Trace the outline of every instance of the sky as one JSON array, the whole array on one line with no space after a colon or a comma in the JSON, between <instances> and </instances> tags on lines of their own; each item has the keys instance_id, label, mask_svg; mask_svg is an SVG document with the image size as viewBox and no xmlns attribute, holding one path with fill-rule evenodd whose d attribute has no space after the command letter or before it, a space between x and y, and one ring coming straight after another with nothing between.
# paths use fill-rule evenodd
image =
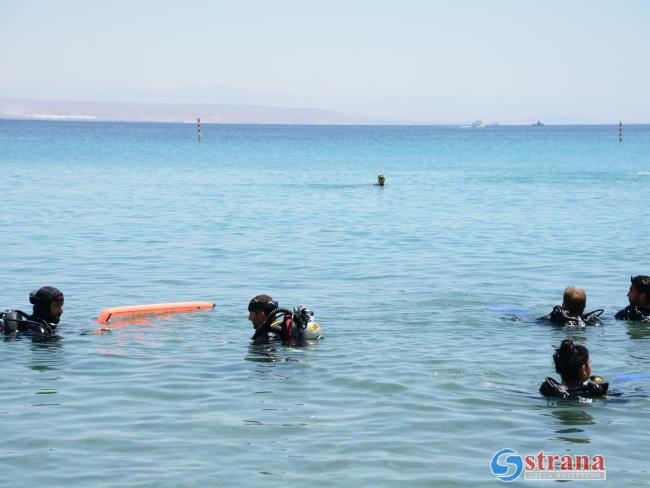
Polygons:
<instances>
[{"instance_id":1,"label":"sky","mask_svg":"<svg viewBox=\"0 0 650 488\"><path fill-rule=\"evenodd\" d=\"M54 0L0 0L0 98L124 102L207 103L322 108L394 122L462 123L480 119L505 123L532 123L539 119L548 123L649 123L650 115L650 0L548 0L541 2L518 0L421 0L326 0L141 1Z\"/></svg>"}]
</instances>

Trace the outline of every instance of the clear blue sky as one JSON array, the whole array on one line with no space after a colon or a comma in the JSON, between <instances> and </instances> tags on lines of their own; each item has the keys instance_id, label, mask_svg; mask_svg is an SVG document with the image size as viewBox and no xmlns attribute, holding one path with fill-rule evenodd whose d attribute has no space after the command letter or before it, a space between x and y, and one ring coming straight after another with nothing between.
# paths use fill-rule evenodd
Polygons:
<instances>
[{"instance_id":1,"label":"clear blue sky","mask_svg":"<svg viewBox=\"0 0 650 488\"><path fill-rule=\"evenodd\" d=\"M157 102L193 102L272 105L294 107L319 107L389 119L445 123L481 119L506 123L529 123L538 119L550 122L650 122L650 0L509 1L327 0L193 1L0 0L0 98Z\"/></svg>"}]
</instances>

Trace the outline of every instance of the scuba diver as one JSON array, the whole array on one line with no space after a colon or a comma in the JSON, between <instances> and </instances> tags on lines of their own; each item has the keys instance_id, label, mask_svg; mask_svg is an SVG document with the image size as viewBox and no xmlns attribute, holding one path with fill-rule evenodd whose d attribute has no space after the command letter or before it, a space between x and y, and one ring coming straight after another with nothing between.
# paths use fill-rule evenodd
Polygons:
<instances>
[{"instance_id":1,"label":"scuba diver","mask_svg":"<svg viewBox=\"0 0 650 488\"><path fill-rule=\"evenodd\" d=\"M631 284L627 295L630 305L617 313L614 319L634 321L650 322L650 276L638 275L631 278Z\"/></svg>"},{"instance_id":2,"label":"scuba diver","mask_svg":"<svg viewBox=\"0 0 650 488\"><path fill-rule=\"evenodd\" d=\"M261 344L276 340L280 340L290 346L301 344L308 340L319 338L321 330L319 325L314 322L314 313L300 305L293 310L279 307L277 302L270 295L259 295L250 300L248 307L249 315L248 319L253 325L255 332L251 339L255 344Z\"/></svg>"},{"instance_id":3,"label":"scuba diver","mask_svg":"<svg viewBox=\"0 0 650 488\"><path fill-rule=\"evenodd\" d=\"M382 172L378 175L378 180L377 185L383 187L385 184L385 177L382 170Z\"/></svg>"},{"instance_id":4,"label":"scuba diver","mask_svg":"<svg viewBox=\"0 0 650 488\"><path fill-rule=\"evenodd\" d=\"M11 334L16 332L30 335L35 338L49 338L56 337L56 329L61 317L63 313L64 299L63 293L55 287L48 286L44 286L35 291L31 292L29 299L31 304L33 304L33 314L29 315L22 311L18 310L7 310L0 313L0 329L6 335Z\"/></svg>"},{"instance_id":5,"label":"scuba diver","mask_svg":"<svg viewBox=\"0 0 650 488\"><path fill-rule=\"evenodd\" d=\"M586 294L584 290L580 288L569 286L564 291L562 306L556 305L550 314L539 318L540 321L549 321L554 324L566 326L570 326L601 325L600 315L603 313L603 309L599 309L586 313L584 311L586 304Z\"/></svg>"},{"instance_id":6,"label":"scuba diver","mask_svg":"<svg viewBox=\"0 0 650 488\"><path fill-rule=\"evenodd\" d=\"M574 344L572 340L568 338L563 340L560 346L555 352L553 356L556 372L561 375L562 383L558 383L554 378L547 377L539 390L541 394L547 397L567 399L590 398L605 398L608 392L609 383L598 376L591 376L591 363L587 348L579 344Z\"/></svg>"}]
</instances>

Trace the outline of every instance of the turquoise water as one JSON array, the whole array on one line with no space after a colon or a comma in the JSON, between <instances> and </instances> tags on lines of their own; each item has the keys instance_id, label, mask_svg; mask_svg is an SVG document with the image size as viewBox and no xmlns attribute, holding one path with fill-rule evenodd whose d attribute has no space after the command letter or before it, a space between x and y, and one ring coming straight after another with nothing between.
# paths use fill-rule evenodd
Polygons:
<instances>
[{"instance_id":1,"label":"turquoise water","mask_svg":"<svg viewBox=\"0 0 650 488\"><path fill-rule=\"evenodd\" d=\"M546 402L536 391L544 376L555 375L550 356L563 337L572 335L590 348L594 372L609 378L626 373L650 373L650 326L613 321L610 315L625 305L630 274L649 274L650 126L627 126L623 143L618 142L617 127L493 127L487 128L395 127L205 126L201 145L191 125L0 121L0 263L4 274L0 307L28 309L28 292L47 283L63 289L66 301L59 342L37 343L27 339L0 342L4 378L0 385L0 486L397 486L492 486L499 483L488 468L494 452L508 446L521 453L604 454L609 482L618 486L650 485L647 452L650 381L636 380L612 385L624 394L621 399L587 404ZM304 348L250 347L246 303L257 293L270 293L284 305L305 304L314 309L327 337ZM586 288L589 308L606 308L605 326L576 331L516 321L487 307L510 306L524 309L527 318L548 313L569 283ZM218 304L213 312L173 316L120 328L106 335L89 334L102 307L179 300L210 300ZM388 179L384 189L372 184L382 168Z\"/></svg>"}]
</instances>

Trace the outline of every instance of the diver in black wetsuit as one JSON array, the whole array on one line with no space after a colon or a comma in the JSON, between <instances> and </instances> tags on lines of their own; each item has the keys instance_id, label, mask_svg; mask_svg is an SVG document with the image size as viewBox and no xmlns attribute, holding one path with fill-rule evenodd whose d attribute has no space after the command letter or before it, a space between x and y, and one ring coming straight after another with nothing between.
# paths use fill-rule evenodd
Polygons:
<instances>
[{"instance_id":1,"label":"diver in black wetsuit","mask_svg":"<svg viewBox=\"0 0 650 488\"><path fill-rule=\"evenodd\" d=\"M574 326L599 325L601 322L599 317L603 312L602 308L591 312L583 313L586 306L586 294L584 290L580 288L569 286L564 291L562 306L556 305L550 314L539 318L540 321L550 321L551 323L566 326Z\"/></svg>"},{"instance_id":2,"label":"diver in black wetsuit","mask_svg":"<svg viewBox=\"0 0 650 488\"><path fill-rule=\"evenodd\" d=\"M638 275L631 278L631 284L627 295L630 305L617 313L614 319L646 322L650 322L650 276Z\"/></svg>"},{"instance_id":3,"label":"diver in black wetsuit","mask_svg":"<svg viewBox=\"0 0 650 488\"><path fill-rule=\"evenodd\" d=\"M262 327L267 321L271 313L278 307L278 303L272 299L272 297L268 295L258 295L249 301L248 309L249 313L248 320L252 323L255 333L251 339L257 342L262 342L268 339L268 335L270 331L266 330Z\"/></svg>"},{"instance_id":4,"label":"diver in black wetsuit","mask_svg":"<svg viewBox=\"0 0 650 488\"><path fill-rule=\"evenodd\" d=\"M609 384L597 376L591 376L591 363L587 348L578 344L574 344L572 340L568 338L563 340L553 357L556 371L561 375L562 383L557 382L554 378L547 377L539 390L542 395L549 397L567 399L606 397Z\"/></svg>"},{"instance_id":5,"label":"diver in black wetsuit","mask_svg":"<svg viewBox=\"0 0 650 488\"><path fill-rule=\"evenodd\" d=\"M0 314L0 321L4 334L11 334L16 332L28 334L36 338L47 338L56 337L56 329L63 313L64 299L63 293L55 287L48 286L44 286L35 291L31 292L29 299L33 306L33 312L31 316L19 310L8 310Z\"/></svg>"},{"instance_id":6,"label":"diver in black wetsuit","mask_svg":"<svg viewBox=\"0 0 650 488\"><path fill-rule=\"evenodd\" d=\"M248 304L249 318L256 332L251 338L254 344L264 344L278 339L289 346L303 344L305 340L314 339L320 337L320 326L314 322L314 314L300 305L293 310L278 307L278 303L268 295L257 295Z\"/></svg>"}]
</instances>

